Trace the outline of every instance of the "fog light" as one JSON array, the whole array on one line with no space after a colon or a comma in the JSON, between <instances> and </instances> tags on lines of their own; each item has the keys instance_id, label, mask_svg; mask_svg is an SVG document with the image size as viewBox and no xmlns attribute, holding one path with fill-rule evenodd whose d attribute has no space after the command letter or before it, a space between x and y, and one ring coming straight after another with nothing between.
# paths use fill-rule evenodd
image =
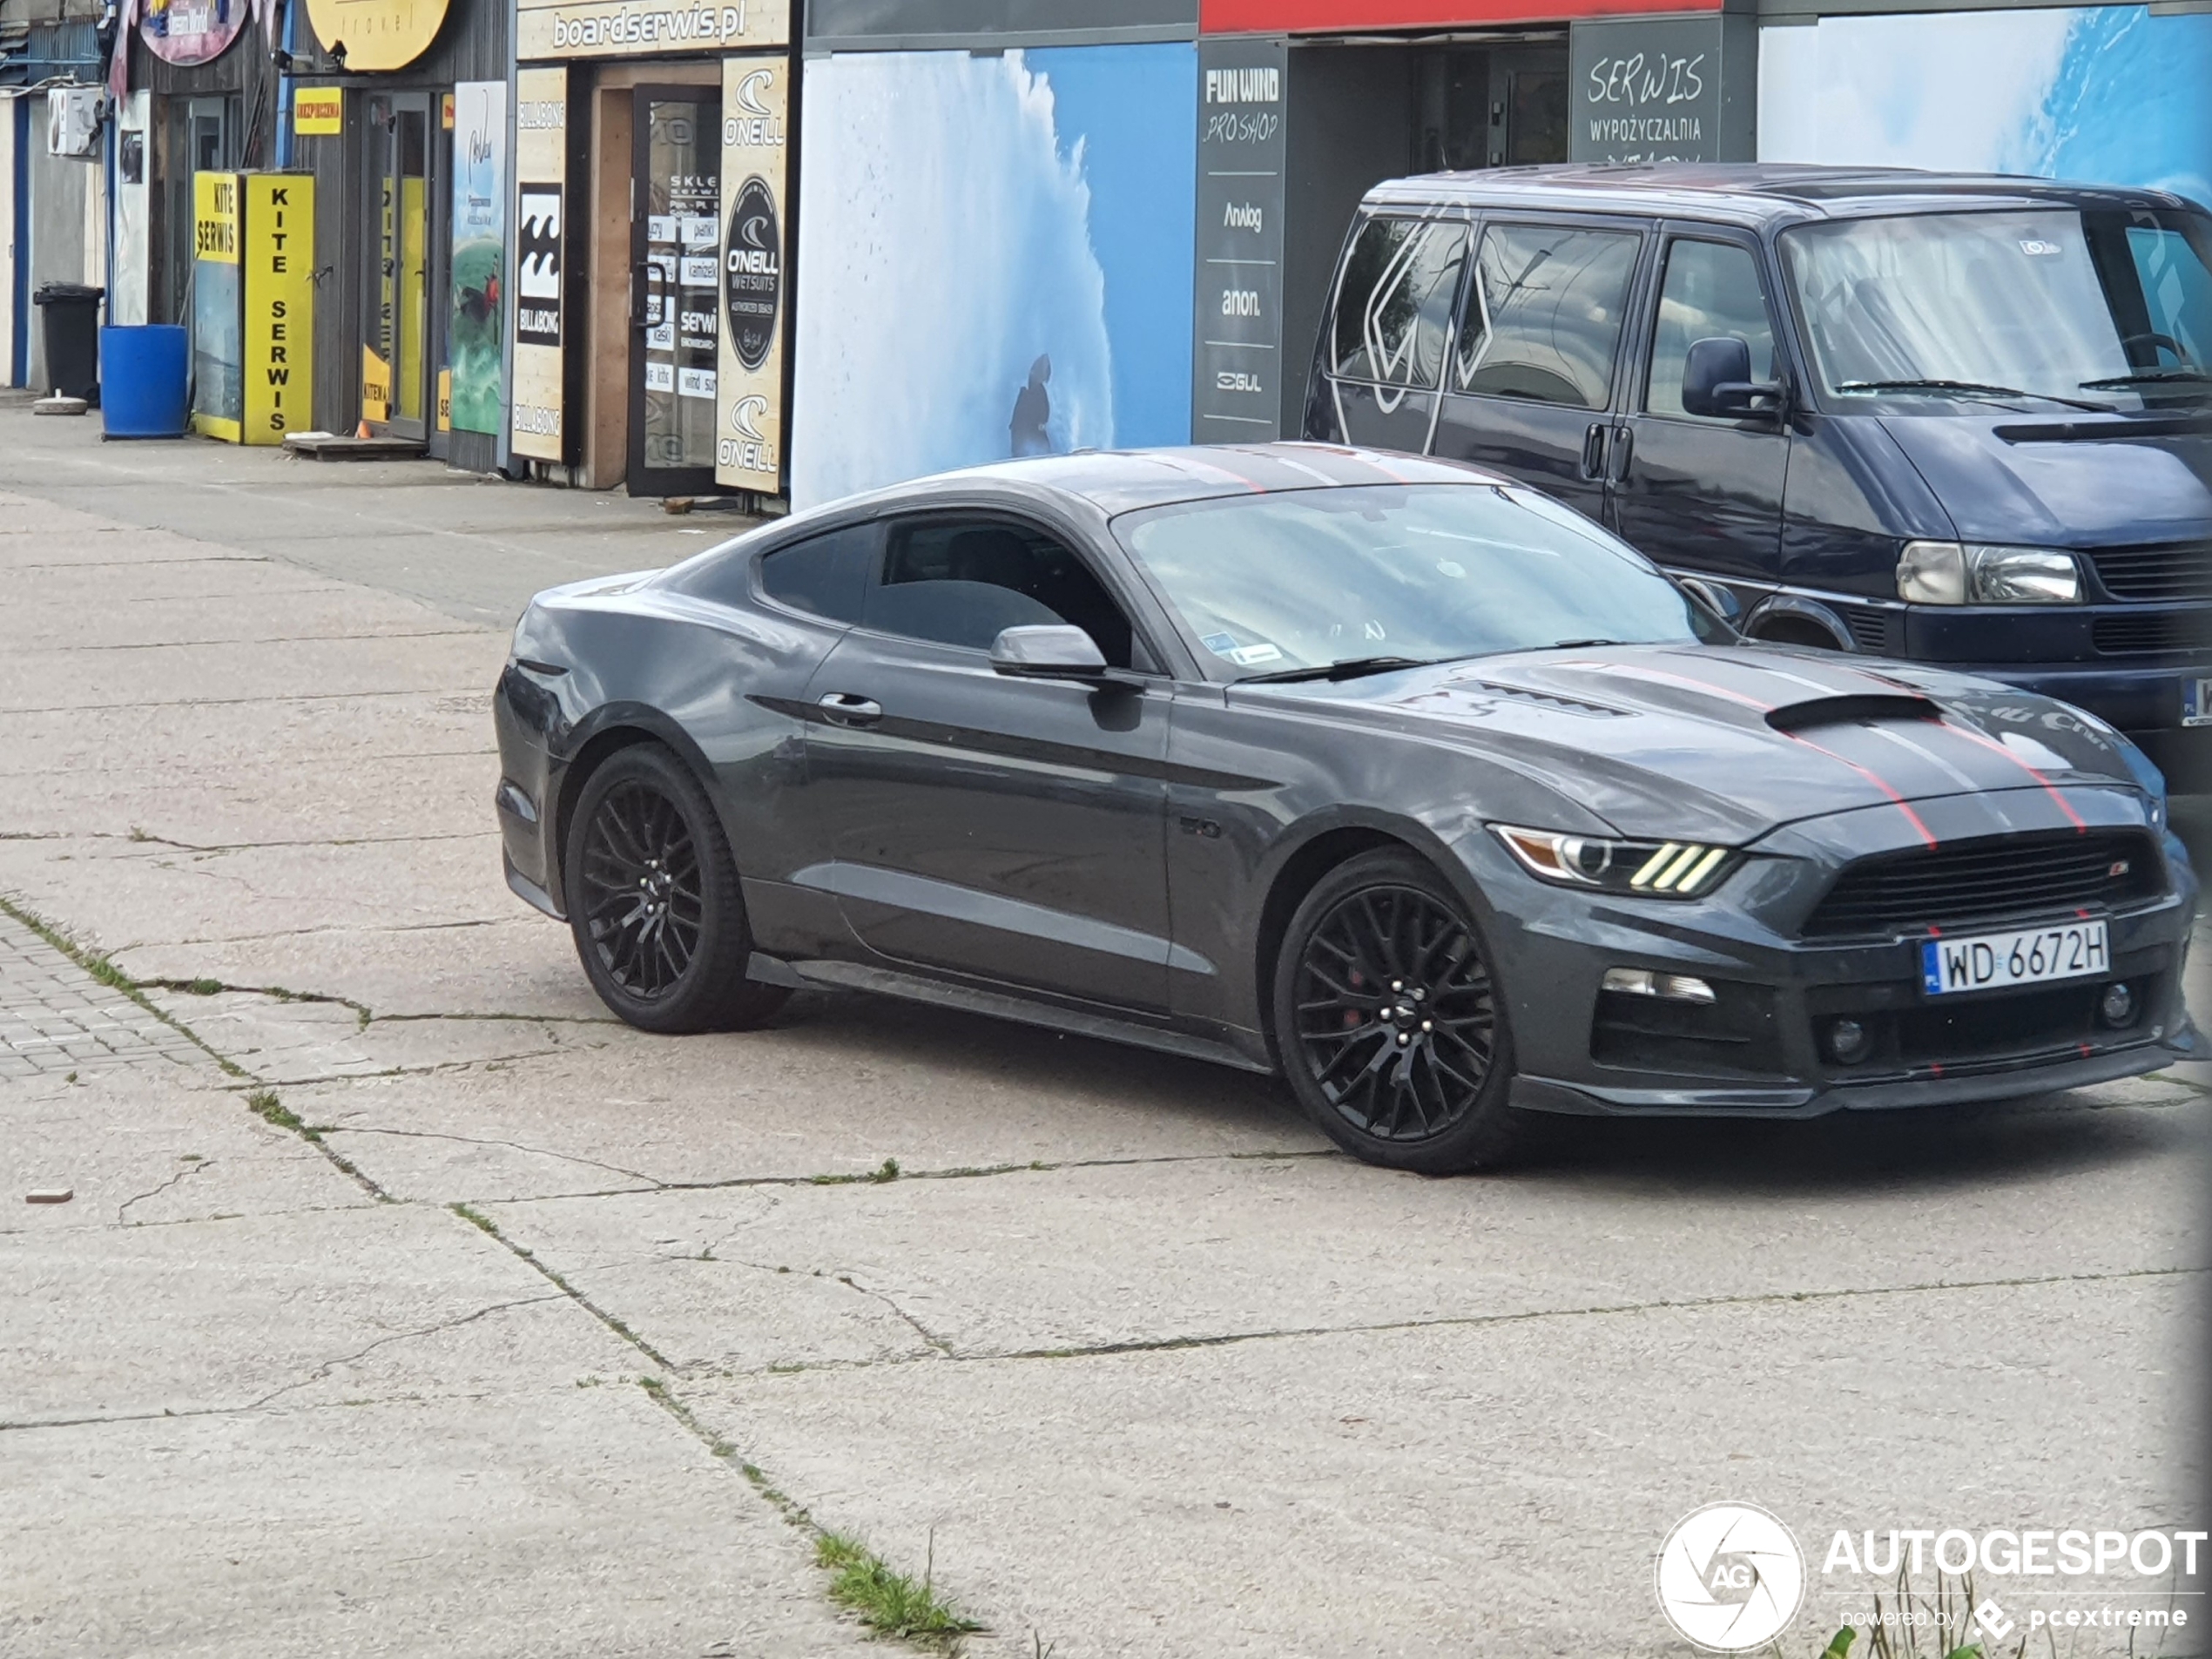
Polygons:
<instances>
[{"instance_id":1,"label":"fog light","mask_svg":"<svg viewBox=\"0 0 2212 1659\"><path fill-rule=\"evenodd\" d=\"M1831 1055L1835 1061L1844 1065L1855 1065L1867 1058L1871 1045L1869 1033L1858 1021L1849 1018L1838 1018L1831 1022L1828 1030L1828 1044Z\"/></svg>"},{"instance_id":2,"label":"fog light","mask_svg":"<svg viewBox=\"0 0 2212 1659\"><path fill-rule=\"evenodd\" d=\"M1615 968L1606 972L1601 983L1604 991L1710 1005L1716 1001L1716 994L1705 981L1691 976L1657 973L1649 970Z\"/></svg>"},{"instance_id":3,"label":"fog light","mask_svg":"<svg viewBox=\"0 0 2212 1659\"><path fill-rule=\"evenodd\" d=\"M2137 1012L2136 999L2130 987L2124 983L2114 983L2105 988L2101 999L2099 1011L2101 1022L2108 1028L2123 1028L2133 1022Z\"/></svg>"}]
</instances>

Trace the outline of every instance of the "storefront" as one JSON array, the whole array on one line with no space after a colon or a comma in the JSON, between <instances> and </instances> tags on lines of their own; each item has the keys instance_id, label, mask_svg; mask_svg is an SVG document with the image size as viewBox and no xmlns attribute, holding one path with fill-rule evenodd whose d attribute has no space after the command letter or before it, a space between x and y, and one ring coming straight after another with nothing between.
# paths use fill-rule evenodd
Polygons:
<instances>
[{"instance_id":1,"label":"storefront","mask_svg":"<svg viewBox=\"0 0 2212 1659\"><path fill-rule=\"evenodd\" d=\"M1300 430L1311 353L1334 263L1361 195L1377 181L1407 173L1571 161L1746 160L1752 158L1755 22L1749 13L1688 10L1665 0L1666 16L1629 0L1206 0L1202 20L1193 434L1203 442L1264 438Z\"/></svg>"},{"instance_id":2,"label":"storefront","mask_svg":"<svg viewBox=\"0 0 2212 1659\"><path fill-rule=\"evenodd\" d=\"M739 491L767 498L784 493L788 305L784 273L790 220L789 137L794 106L789 10L781 0L671 6L636 0L519 0L515 218L519 228L518 294L509 340L515 367L512 452L548 474L592 488L625 487L632 495L678 496Z\"/></svg>"},{"instance_id":3,"label":"storefront","mask_svg":"<svg viewBox=\"0 0 2212 1659\"><path fill-rule=\"evenodd\" d=\"M1039 452L1188 441L1194 128L1197 108L1197 0L1107 0L1077 8L1046 0L817 0L808 7L797 277L797 334L792 459L793 502L799 506L930 472Z\"/></svg>"}]
</instances>

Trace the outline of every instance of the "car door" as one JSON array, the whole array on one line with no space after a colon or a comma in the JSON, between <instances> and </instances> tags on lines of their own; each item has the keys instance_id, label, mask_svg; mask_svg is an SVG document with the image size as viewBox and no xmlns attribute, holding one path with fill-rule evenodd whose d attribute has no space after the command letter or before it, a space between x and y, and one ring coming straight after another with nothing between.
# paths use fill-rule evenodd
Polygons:
<instances>
[{"instance_id":1,"label":"car door","mask_svg":"<svg viewBox=\"0 0 2212 1659\"><path fill-rule=\"evenodd\" d=\"M1325 350L1338 430L1346 442L1415 454L1425 452L1432 432L1467 241L1467 226L1460 221L1386 215L1371 218L1359 229L1347 253Z\"/></svg>"},{"instance_id":2,"label":"car door","mask_svg":"<svg viewBox=\"0 0 2212 1659\"><path fill-rule=\"evenodd\" d=\"M808 686L808 795L832 857L800 880L833 891L853 935L873 954L913 968L954 973L1151 1015L1164 1010L1169 948L1164 860L1165 754L1171 697L1121 604L1069 537L1004 511L953 511L893 520L857 626L836 644ZM1004 627L1057 623L1085 627L1110 665L1146 674L1139 684L1100 685L999 676L988 649Z\"/></svg>"},{"instance_id":3,"label":"car door","mask_svg":"<svg viewBox=\"0 0 2212 1659\"><path fill-rule=\"evenodd\" d=\"M1646 234L1638 222L1489 218L1480 228L1453 342L1432 453L1440 457L1475 462L1533 484L1602 523L1605 476L1623 329Z\"/></svg>"},{"instance_id":4,"label":"car door","mask_svg":"<svg viewBox=\"0 0 2212 1659\"><path fill-rule=\"evenodd\" d=\"M1653 299L1642 329L1639 381L1610 464L1613 528L1640 551L1668 568L1769 588L1777 581L1790 438L1778 413L1737 418L1689 415L1683 407L1682 388L1688 348L1699 339L1737 335L1750 344L1753 380L1770 382L1778 378L1774 317L1757 240L1718 227L1669 226Z\"/></svg>"}]
</instances>

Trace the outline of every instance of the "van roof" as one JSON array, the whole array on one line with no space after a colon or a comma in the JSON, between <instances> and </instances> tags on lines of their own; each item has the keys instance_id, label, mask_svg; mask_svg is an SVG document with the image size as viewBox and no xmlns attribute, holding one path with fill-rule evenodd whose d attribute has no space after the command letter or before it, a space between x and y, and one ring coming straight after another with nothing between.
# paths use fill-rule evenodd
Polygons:
<instances>
[{"instance_id":1,"label":"van roof","mask_svg":"<svg viewBox=\"0 0 2212 1659\"><path fill-rule=\"evenodd\" d=\"M1750 226L1938 208L2061 206L2175 210L2193 205L2170 192L1995 174L1947 173L1901 168L1840 167L1802 164L1671 163L1647 164L1562 164L1432 174L1386 181L1366 192L1369 204L1403 206L1507 206L1568 211L1609 211L1722 219Z\"/></svg>"}]
</instances>

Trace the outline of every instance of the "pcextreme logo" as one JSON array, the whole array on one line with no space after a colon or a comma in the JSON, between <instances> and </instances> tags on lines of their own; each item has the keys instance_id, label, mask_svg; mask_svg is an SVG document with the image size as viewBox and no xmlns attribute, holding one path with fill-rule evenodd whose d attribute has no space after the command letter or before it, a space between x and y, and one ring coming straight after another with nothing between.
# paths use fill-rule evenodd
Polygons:
<instances>
[{"instance_id":1,"label":"pcextreme logo","mask_svg":"<svg viewBox=\"0 0 2212 1659\"><path fill-rule=\"evenodd\" d=\"M1698 1509L1677 1523L1663 1543L1656 1565L1656 1592L1662 1609L1676 1631L1692 1643L1711 1651L1734 1654L1762 1647L1771 1641L1793 1621L1804 1599L1805 1561L1793 1534L1777 1517L1762 1508L1743 1503L1719 1502Z\"/></svg>"}]
</instances>

